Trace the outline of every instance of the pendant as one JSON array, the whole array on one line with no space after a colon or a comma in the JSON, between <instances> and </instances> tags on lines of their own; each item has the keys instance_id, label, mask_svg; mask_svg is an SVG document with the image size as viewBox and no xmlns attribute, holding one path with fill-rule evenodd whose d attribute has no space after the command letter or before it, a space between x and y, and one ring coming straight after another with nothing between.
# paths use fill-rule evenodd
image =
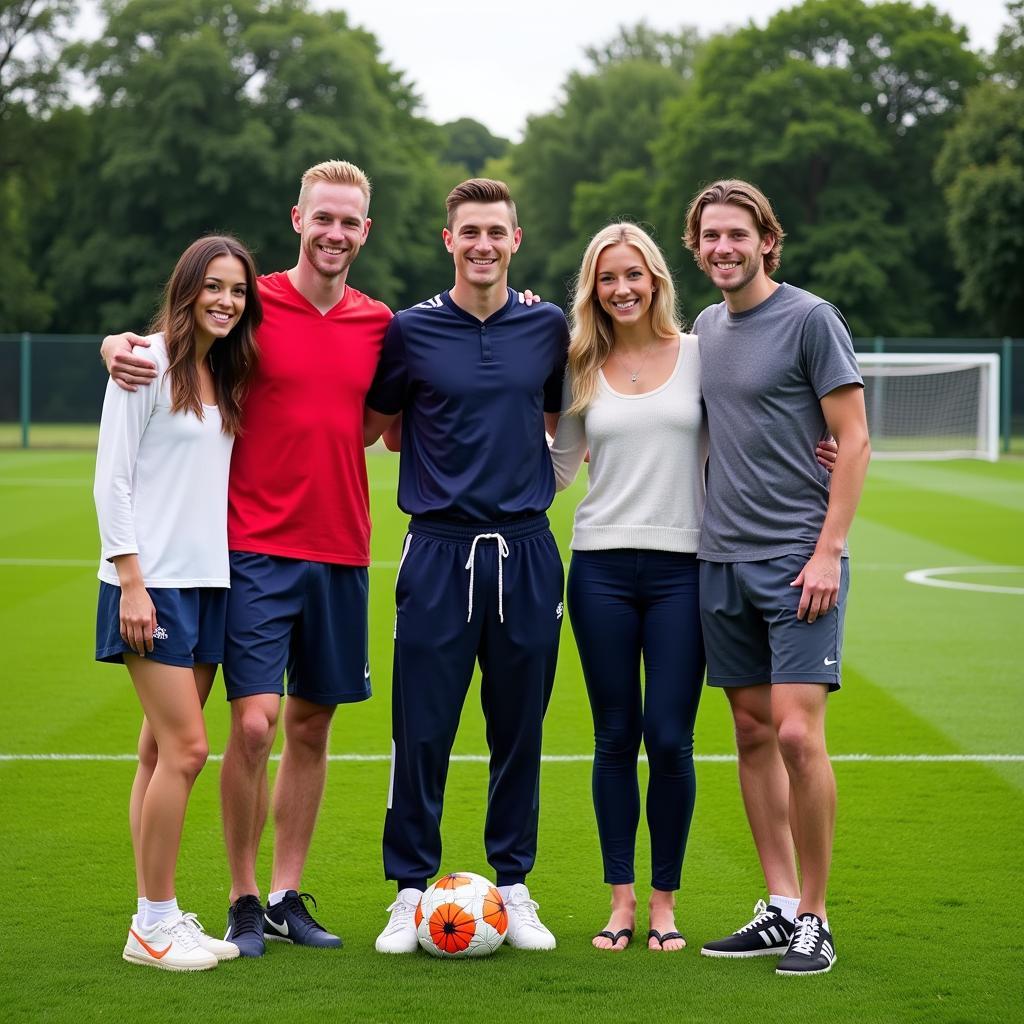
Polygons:
<instances>
[{"instance_id":1,"label":"pendant","mask_svg":"<svg viewBox=\"0 0 1024 1024\"><path fill-rule=\"evenodd\" d=\"M639 374L635 372L631 375L631 382L633 383L637 383Z\"/></svg>"}]
</instances>

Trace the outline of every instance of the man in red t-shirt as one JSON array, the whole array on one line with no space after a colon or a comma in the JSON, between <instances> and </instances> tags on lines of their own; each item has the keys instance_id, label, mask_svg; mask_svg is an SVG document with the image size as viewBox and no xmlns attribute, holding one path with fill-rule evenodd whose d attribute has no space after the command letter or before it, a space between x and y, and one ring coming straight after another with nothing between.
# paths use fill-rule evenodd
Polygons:
<instances>
[{"instance_id":1,"label":"man in red t-shirt","mask_svg":"<svg viewBox=\"0 0 1024 1024\"><path fill-rule=\"evenodd\" d=\"M365 396L373 378L390 310L347 285L347 274L369 232L370 183L361 169L342 161L328 161L306 171L291 218L300 239L299 259L292 269L258 279L265 317L256 337L261 359L243 411L242 431L234 446L229 484L228 531L231 573L224 671L232 724L220 779L225 838L232 881L227 936L245 956L262 956L265 936L318 947L339 947L342 941L314 921L300 897L301 877L324 787L329 729L336 705L370 697L367 624L370 519L362 423ZM270 892L264 908L255 877L256 856L269 805L267 764L280 713L286 670L288 699L284 705L285 746L274 792L275 845ZM154 365L131 351L146 340L129 334L105 338L102 351L113 378L129 390L153 382Z\"/></svg>"}]
</instances>

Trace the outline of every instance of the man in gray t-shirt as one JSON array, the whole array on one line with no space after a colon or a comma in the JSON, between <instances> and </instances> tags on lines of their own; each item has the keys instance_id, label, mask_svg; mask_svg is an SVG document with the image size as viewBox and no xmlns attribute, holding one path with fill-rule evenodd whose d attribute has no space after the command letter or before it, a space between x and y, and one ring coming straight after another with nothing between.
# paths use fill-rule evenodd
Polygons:
<instances>
[{"instance_id":1,"label":"man in gray t-shirt","mask_svg":"<svg viewBox=\"0 0 1024 1024\"><path fill-rule=\"evenodd\" d=\"M733 712L744 803L768 888L769 903L758 902L753 921L728 937L704 945L702 954L721 957L780 956L778 974L805 974L829 971L836 955L824 905L834 832L835 784L825 744L825 711L828 692L839 689L843 615L849 576L846 542L870 456L861 378L847 325L835 307L806 291L770 280L779 263L783 233L766 197L752 185L732 179L704 188L689 205L685 241L701 268L722 291L724 302L705 310L696 320L710 439L706 507L699 550L702 619L710 685L724 687ZM812 454L816 443L831 434L840 442L832 480Z\"/></svg>"}]
</instances>

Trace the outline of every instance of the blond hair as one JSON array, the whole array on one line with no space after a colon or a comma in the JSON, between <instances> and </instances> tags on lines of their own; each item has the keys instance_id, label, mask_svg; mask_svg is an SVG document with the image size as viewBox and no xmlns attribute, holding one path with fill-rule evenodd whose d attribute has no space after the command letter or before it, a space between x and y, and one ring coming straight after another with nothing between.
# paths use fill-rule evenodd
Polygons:
<instances>
[{"instance_id":1,"label":"blond hair","mask_svg":"<svg viewBox=\"0 0 1024 1024\"><path fill-rule=\"evenodd\" d=\"M700 229L703 210L709 205L735 205L747 210L751 215L760 236L771 235L775 241L772 249L762 257L765 274L771 275L779 268L785 234L766 196L755 186L745 181L736 179L724 179L704 188L695 196L688 207L683 242L700 267L704 269L700 254Z\"/></svg>"},{"instance_id":2,"label":"blond hair","mask_svg":"<svg viewBox=\"0 0 1024 1024\"><path fill-rule=\"evenodd\" d=\"M675 289L663 254L650 236L637 225L627 222L609 224L593 237L584 252L578 277L571 315L571 331L568 358L568 369L572 385L572 401L567 413L582 414L592 401L597 387L597 372L609 357L614 347L614 326L610 316L601 306L596 294L597 263L602 252L613 245L626 244L638 250L656 283L649 315L654 337L663 338L679 335L681 328L677 314Z\"/></svg>"},{"instance_id":3,"label":"blond hair","mask_svg":"<svg viewBox=\"0 0 1024 1024\"><path fill-rule=\"evenodd\" d=\"M484 178L475 178L464 181L451 190L446 200L447 227L450 232L454 221L456 212L459 206L467 202L490 203L505 202L510 215L513 231L518 227L516 206L506 183L500 180Z\"/></svg>"},{"instance_id":4,"label":"blond hair","mask_svg":"<svg viewBox=\"0 0 1024 1024\"><path fill-rule=\"evenodd\" d=\"M352 163L341 160L329 160L317 164L307 169L302 176L297 206L303 209L314 184L321 182L332 184L356 186L362 193L368 210L372 189L370 181L364 171Z\"/></svg>"}]
</instances>

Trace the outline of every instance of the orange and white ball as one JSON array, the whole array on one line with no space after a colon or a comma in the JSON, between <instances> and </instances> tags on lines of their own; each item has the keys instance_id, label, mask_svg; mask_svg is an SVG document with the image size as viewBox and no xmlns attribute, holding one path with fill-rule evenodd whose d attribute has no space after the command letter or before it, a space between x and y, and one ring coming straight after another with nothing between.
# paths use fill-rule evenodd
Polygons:
<instances>
[{"instance_id":1,"label":"orange and white ball","mask_svg":"<svg viewBox=\"0 0 1024 1024\"><path fill-rule=\"evenodd\" d=\"M415 913L415 924L420 945L431 954L443 958L453 958L490 955L501 945L507 932L508 918L504 901L496 887L480 875L464 872L445 875L425 891Z\"/></svg>"}]
</instances>

